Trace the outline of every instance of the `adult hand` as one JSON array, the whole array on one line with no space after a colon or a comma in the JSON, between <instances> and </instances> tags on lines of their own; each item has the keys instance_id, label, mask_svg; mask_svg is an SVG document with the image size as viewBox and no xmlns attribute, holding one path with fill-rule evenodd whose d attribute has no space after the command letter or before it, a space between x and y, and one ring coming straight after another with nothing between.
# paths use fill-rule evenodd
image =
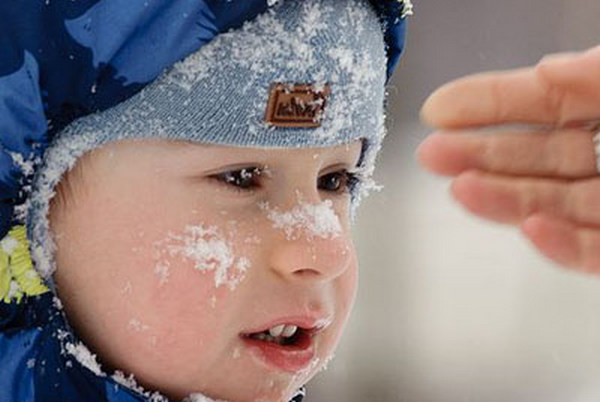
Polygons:
<instances>
[{"instance_id":1,"label":"adult hand","mask_svg":"<svg viewBox=\"0 0 600 402\"><path fill-rule=\"evenodd\" d=\"M424 140L417 152L421 164L432 172L454 178L451 188L453 196L471 212L486 219L519 226L523 232L543 254L562 265L600 273L600 175L596 166L593 137L600 128L591 128L600 121L600 46L584 52L548 56L532 67L503 72L492 72L473 75L446 84L433 93L423 106L422 119L438 130Z\"/></svg>"}]
</instances>

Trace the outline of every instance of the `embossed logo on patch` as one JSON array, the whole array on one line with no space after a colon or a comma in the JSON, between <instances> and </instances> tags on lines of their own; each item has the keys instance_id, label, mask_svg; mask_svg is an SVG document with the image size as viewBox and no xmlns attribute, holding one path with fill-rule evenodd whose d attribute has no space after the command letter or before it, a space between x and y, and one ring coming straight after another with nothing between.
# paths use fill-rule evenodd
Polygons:
<instances>
[{"instance_id":1,"label":"embossed logo on patch","mask_svg":"<svg viewBox=\"0 0 600 402\"><path fill-rule=\"evenodd\" d=\"M322 85L318 86L309 84L291 84L273 83L270 88L270 94L264 121L271 125L281 127L313 128L321 126L322 116L329 96L331 91L329 85Z\"/></svg>"}]
</instances>

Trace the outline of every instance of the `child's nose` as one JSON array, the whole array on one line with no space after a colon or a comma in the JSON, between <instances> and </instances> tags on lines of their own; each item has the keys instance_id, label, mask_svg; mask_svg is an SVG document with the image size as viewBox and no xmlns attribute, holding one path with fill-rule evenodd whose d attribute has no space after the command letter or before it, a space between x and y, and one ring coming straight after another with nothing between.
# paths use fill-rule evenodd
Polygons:
<instances>
[{"instance_id":1,"label":"child's nose","mask_svg":"<svg viewBox=\"0 0 600 402\"><path fill-rule=\"evenodd\" d=\"M271 257L269 262L272 270L285 279L297 281L315 281L324 282L333 280L343 274L350 268L353 261L353 250L350 239L343 233L331 238L323 238L303 235L289 240L285 235L278 236L278 240L272 243Z\"/></svg>"},{"instance_id":2,"label":"child's nose","mask_svg":"<svg viewBox=\"0 0 600 402\"><path fill-rule=\"evenodd\" d=\"M322 197L322 193L315 187L314 182L307 180L304 186L296 182L296 187L287 191L281 191L275 199L274 208L282 214L271 217L267 210L268 219L273 233L270 254L270 266L279 275L288 279L311 281L331 281L346 272L355 262L354 250L348 225L340 214L344 211L335 211L332 203L328 203Z\"/></svg>"}]
</instances>

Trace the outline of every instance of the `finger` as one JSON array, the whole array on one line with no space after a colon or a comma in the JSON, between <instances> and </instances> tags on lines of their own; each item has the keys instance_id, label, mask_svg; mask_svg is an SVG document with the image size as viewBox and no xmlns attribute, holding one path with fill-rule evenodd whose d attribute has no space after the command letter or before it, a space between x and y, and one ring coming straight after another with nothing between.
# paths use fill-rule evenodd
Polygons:
<instances>
[{"instance_id":1,"label":"finger","mask_svg":"<svg viewBox=\"0 0 600 402\"><path fill-rule=\"evenodd\" d=\"M455 176L467 170L476 169L501 174L531 176L568 178L570 179L592 177L597 175L593 138L593 134L589 131L573 129L564 129L559 131L545 132L508 132L504 133L450 132L439 132L429 136L421 143L416 152L419 162L426 168L435 173L446 176Z\"/></svg>"},{"instance_id":2,"label":"finger","mask_svg":"<svg viewBox=\"0 0 600 402\"><path fill-rule=\"evenodd\" d=\"M542 214L535 214L524 221L521 227L522 231L541 253L552 260L566 267L571 267L587 272L600 273L600 230L576 226L569 221Z\"/></svg>"},{"instance_id":3,"label":"finger","mask_svg":"<svg viewBox=\"0 0 600 402\"><path fill-rule=\"evenodd\" d=\"M435 91L425 102L421 111L421 117L428 124L434 127L445 128L454 128L498 124L506 122L524 122L532 120L536 121L542 120L546 123L552 123L555 107L549 99L547 94L548 90L536 75L534 68L525 68L506 72L490 72L475 74L447 83Z\"/></svg>"},{"instance_id":4,"label":"finger","mask_svg":"<svg viewBox=\"0 0 600 402\"><path fill-rule=\"evenodd\" d=\"M561 86L567 87L576 92L581 92L585 93L595 91L600 87L600 82L598 82L598 74L600 74L600 45L586 51L577 53L565 53L545 56L538 64L541 73L547 76L549 80L556 83ZM589 88L589 84L595 84L593 88Z\"/></svg>"},{"instance_id":5,"label":"finger","mask_svg":"<svg viewBox=\"0 0 600 402\"><path fill-rule=\"evenodd\" d=\"M504 176L478 171L468 171L458 176L452 184L451 191L455 199L471 212L481 217L502 223L519 224L528 217L536 213L543 213L569 220L577 224L586 225L600 225L600 178L571 182L552 179L523 178Z\"/></svg>"},{"instance_id":6,"label":"finger","mask_svg":"<svg viewBox=\"0 0 600 402\"><path fill-rule=\"evenodd\" d=\"M537 66L503 72L492 72L476 74L453 81L441 87L428 98L423 107L421 113L423 120L434 127L451 128L517 123L561 125L576 121L597 120L600 116L600 47L584 53L579 53L571 56L551 57L544 58Z\"/></svg>"}]
</instances>

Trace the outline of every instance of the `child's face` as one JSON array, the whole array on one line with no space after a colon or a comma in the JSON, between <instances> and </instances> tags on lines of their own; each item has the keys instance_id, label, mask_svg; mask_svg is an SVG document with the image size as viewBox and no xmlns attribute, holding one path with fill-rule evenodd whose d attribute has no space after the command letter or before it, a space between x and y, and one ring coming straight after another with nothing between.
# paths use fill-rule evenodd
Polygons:
<instances>
[{"instance_id":1,"label":"child's face","mask_svg":"<svg viewBox=\"0 0 600 402\"><path fill-rule=\"evenodd\" d=\"M139 383L173 398L182 398L192 392L201 392L209 396L234 401L283 401L317 372L333 354L354 301L357 282L357 262L349 225L350 196L345 190L344 171L354 169L360 154L360 142L329 148L273 150L197 145L156 140L113 143L83 157L70 175L67 196L54 198L49 217L57 246L55 282L70 320L77 332L98 356L106 373L111 368L134 374ZM301 326L286 345L246 337L250 333L263 331L281 324Z\"/></svg>"}]
</instances>

